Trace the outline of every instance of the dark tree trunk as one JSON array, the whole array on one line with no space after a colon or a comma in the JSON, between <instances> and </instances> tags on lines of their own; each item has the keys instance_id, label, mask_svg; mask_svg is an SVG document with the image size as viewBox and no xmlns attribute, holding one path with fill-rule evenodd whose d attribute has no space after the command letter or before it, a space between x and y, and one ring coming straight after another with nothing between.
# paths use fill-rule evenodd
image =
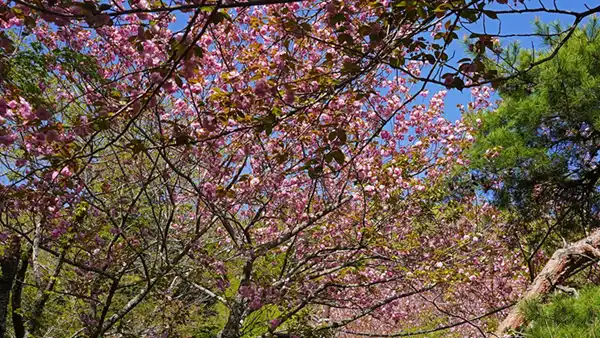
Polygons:
<instances>
[{"instance_id":1,"label":"dark tree trunk","mask_svg":"<svg viewBox=\"0 0 600 338\"><path fill-rule=\"evenodd\" d=\"M242 299L239 297L236 298L236 304L230 307L230 312L229 316L228 321L225 326L221 333L220 338L239 338L240 336L241 322L244 316L245 311Z\"/></svg>"},{"instance_id":2,"label":"dark tree trunk","mask_svg":"<svg viewBox=\"0 0 600 338\"><path fill-rule=\"evenodd\" d=\"M21 313L21 305L22 291L23 289L25 276L27 271L32 250L30 248L25 256L21 259L21 265L17 273L15 283L13 290L11 299L12 309L12 316L14 332L16 338L25 338L25 330L24 319Z\"/></svg>"},{"instance_id":3,"label":"dark tree trunk","mask_svg":"<svg viewBox=\"0 0 600 338\"><path fill-rule=\"evenodd\" d=\"M238 293L229 308L230 311L227 323L221 332L218 338L239 338L243 319L248 315L248 311L246 302L240 293L238 288ZM240 288L245 287L249 285L253 267L254 258L250 258L246 263L243 270L243 276L240 283Z\"/></svg>"},{"instance_id":4,"label":"dark tree trunk","mask_svg":"<svg viewBox=\"0 0 600 338\"><path fill-rule=\"evenodd\" d=\"M0 338L4 338L6 331L6 321L11 291L18 266L20 255L20 240L18 236L11 236L8 241L0 260L1 273L0 280Z\"/></svg>"}]
</instances>

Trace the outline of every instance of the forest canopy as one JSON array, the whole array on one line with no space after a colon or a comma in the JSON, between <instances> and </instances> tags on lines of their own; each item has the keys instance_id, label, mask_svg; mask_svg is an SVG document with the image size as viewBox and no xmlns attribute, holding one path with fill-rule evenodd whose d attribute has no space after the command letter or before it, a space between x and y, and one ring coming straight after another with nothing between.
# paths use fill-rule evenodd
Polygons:
<instances>
[{"instance_id":1,"label":"forest canopy","mask_svg":"<svg viewBox=\"0 0 600 338\"><path fill-rule=\"evenodd\" d=\"M0 0L0 337L489 337L537 331L540 316L554 311L542 305L552 291L583 289L581 299L592 297L600 254L600 234L597 230L600 68L599 6L571 7L549 2L490 0L332 1L274 0L232 1L186 0L158 1ZM512 17L542 13L560 16L560 24L538 23L527 32L505 33L499 28ZM462 92L459 119L448 118L448 92ZM515 43L527 37L543 43L530 50Z\"/></svg>"}]
</instances>

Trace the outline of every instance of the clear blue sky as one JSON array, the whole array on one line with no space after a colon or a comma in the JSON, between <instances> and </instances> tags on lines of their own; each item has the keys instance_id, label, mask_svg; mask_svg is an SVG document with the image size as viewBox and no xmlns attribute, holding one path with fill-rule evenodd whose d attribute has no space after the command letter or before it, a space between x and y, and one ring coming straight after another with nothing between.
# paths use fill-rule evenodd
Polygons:
<instances>
[{"instance_id":1,"label":"clear blue sky","mask_svg":"<svg viewBox=\"0 0 600 338\"><path fill-rule=\"evenodd\" d=\"M531 32L533 28L533 23L537 16L542 22L549 23L557 20L566 25L570 25L573 21L572 17L564 15L557 15L542 13L526 14L503 15L499 16L499 20L486 20L486 25L489 33L498 33L499 27L501 34L519 34ZM452 120L456 120L460 118L460 114L455 105L459 104L469 103L470 93L469 89L462 92L457 90L449 90L446 101L446 117ZM599 0L556 0L557 8L563 10L582 11L586 11L586 6L593 7L598 5ZM523 47L530 48L533 46L536 48L543 48L539 39L529 38L515 38L511 39L505 39L500 42L504 45L518 39ZM530 8L539 8L539 0L525 0L525 4ZM542 3L548 8L553 8L555 1L543 0ZM458 56L463 53L459 46L455 52ZM498 9L506 9L506 5L496 5ZM462 32L461 38L467 33ZM431 91L437 87L432 86ZM500 21L501 27L497 26ZM480 32L482 32L480 24ZM513 0L508 1L512 3Z\"/></svg>"}]
</instances>

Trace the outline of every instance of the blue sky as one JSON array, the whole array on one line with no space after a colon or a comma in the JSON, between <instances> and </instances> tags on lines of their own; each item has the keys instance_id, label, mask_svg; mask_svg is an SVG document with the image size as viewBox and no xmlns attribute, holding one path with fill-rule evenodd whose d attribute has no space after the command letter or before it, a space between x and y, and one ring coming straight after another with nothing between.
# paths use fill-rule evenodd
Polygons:
<instances>
[{"instance_id":1,"label":"blue sky","mask_svg":"<svg viewBox=\"0 0 600 338\"><path fill-rule=\"evenodd\" d=\"M485 25L488 33L512 34L527 33L533 31L533 23L537 16L543 22L548 23L558 20L566 25L573 23L573 18L566 15L556 15L544 13L537 13L533 14L521 14L499 15L499 20L494 20L486 18ZM540 8L540 3L549 8L554 8L555 4L557 8L563 10L582 11L586 10L586 6L591 7L598 5L598 0L525 0L525 5L529 8ZM456 108L457 104L465 104L469 102L470 98L470 90L459 91L454 89L449 91L446 100L446 117L451 120L454 121L460 118L460 111ZM529 48L533 46L537 49L543 49L540 39L520 37L516 39L520 40L521 46ZM464 55L464 47L460 44L455 44L449 54L455 53L455 60L461 59ZM175 22L171 28L175 30L181 29L185 26L187 14L182 19ZM434 85L427 85L431 93L445 88ZM478 24L470 28L476 31L483 32L483 26L480 21ZM495 4L491 9L505 10L508 9L506 5ZM501 41L505 45L515 40L515 39L505 39ZM461 39L469 32L463 31L458 34ZM511 4L516 0L508 0ZM523 5L519 5L518 8L523 8Z\"/></svg>"},{"instance_id":2,"label":"blue sky","mask_svg":"<svg viewBox=\"0 0 600 338\"><path fill-rule=\"evenodd\" d=\"M527 33L532 31L534 21L537 17L543 22L548 23L558 20L565 25L573 23L573 18L565 15L556 15L544 13L537 13L535 14L525 14L499 15L499 21L501 24L501 34L508 34ZM470 101L470 90L465 90L462 92L454 89L449 91L446 100L446 117L451 120L456 120L460 118L460 114L456 106L458 104L464 104ZM556 0L557 7L563 10L582 11L586 11L586 6L591 7L599 5L597 0ZM532 47L543 49L539 39L529 38L518 38L523 47L531 48ZM488 19L486 23L489 33L498 33L498 23ZM535 8L539 7L540 0L526 0L525 3L529 8ZM548 8L553 8L555 1L543 0L542 3ZM503 45L515 40L505 39L501 41ZM455 51L459 55L463 53L459 45ZM506 5L497 5L498 8L506 9ZM463 32L459 36L461 39L467 32ZM431 86L431 90L437 89L435 86Z\"/></svg>"}]
</instances>

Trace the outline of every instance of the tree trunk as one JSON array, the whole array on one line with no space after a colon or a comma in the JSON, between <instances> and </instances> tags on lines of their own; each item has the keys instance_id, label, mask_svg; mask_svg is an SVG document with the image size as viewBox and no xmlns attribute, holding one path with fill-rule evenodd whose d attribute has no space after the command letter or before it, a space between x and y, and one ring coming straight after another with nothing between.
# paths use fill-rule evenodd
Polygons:
<instances>
[{"instance_id":1,"label":"tree trunk","mask_svg":"<svg viewBox=\"0 0 600 338\"><path fill-rule=\"evenodd\" d=\"M21 260L21 266L18 271L16 277L15 284L12 293L11 297L12 309L12 316L14 333L16 338L25 338L25 329L23 316L21 312L21 308L22 292L24 284L25 278L29 263L29 260L31 256L32 251L33 250L29 249Z\"/></svg>"},{"instance_id":2,"label":"tree trunk","mask_svg":"<svg viewBox=\"0 0 600 338\"><path fill-rule=\"evenodd\" d=\"M218 336L220 338L240 338L240 331L242 327L242 322L248 314L247 303L246 301L240 292L241 288L249 286L254 260L254 258L251 258L244 264L243 275L241 279L237 294L229 309L230 311L227 323Z\"/></svg>"},{"instance_id":3,"label":"tree trunk","mask_svg":"<svg viewBox=\"0 0 600 338\"><path fill-rule=\"evenodd\" d=\"M11 236L8 240L8 242L0 259L1 272L0 279L0 338L5 337L6 327L6 321L10 297L10 293L12 288L14 279L17 271L20 255L20 240L18 236Z\"/></svg>"},{"instance_id":4,"label":"tree trunk","mask_svg":"<svg viewBox=\"0 0 600 338\"><path fill-rule=\"evenodd\" d=\"M238 296L235 301L235 303L230 308L230 312L228 320L225 326L221 332L219 338L240 338L240 331L242 324L242 320L244 316L245 309L243 300Z\"/></svg>"},{"instance_id":5,"label":"tree trunk","mask_svg":"<svg viewBox=\"0 0 600 338\"><path fill-rule=\"evenodd\" d=\"M544 298L547 294L553 290L556 285L560 284L582 268L594 263L600 258L600 230L593 233L589 236L562 249L557 250L542 270L540 274L536 277L521 299L520 303L537 298ZM517 330L525 324L525 320L518 306L515 306L504 320L499 326L496 335L501 337L511 330Z\"/></svg>"}]
</instances>

